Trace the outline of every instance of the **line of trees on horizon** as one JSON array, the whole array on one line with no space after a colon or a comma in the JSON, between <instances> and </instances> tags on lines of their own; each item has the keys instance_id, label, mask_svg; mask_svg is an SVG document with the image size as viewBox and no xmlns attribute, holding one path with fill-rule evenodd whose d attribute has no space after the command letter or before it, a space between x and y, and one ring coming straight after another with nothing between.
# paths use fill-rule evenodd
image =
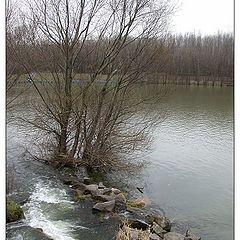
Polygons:
<instances>
[{"instance_id":1,"label":"line of trees on horizon","mask_svg":"<svg viewBox=\"0 0 240 240\"><path fill-rule=\"evenodd\" d=\"M203 36L199 34L191 33L170 35L157 38L150 39L151 45L145 51L145 55L154 55L151 61L148 65L145 70L147 74L156 74L172 76L207 76L211 77L215 80L222 78L233 81L234 71L234 38L232 33L220 33ZM55 67L55 63L59 61L60 56L58 50L54 44L48 41L43 41L37 45L32 45L32 39L27 39L23 42L21 36L32 30L25 27L18 26L11 32L7 34L6 44L7 46L7 75L16 77L26 73L25 69L21 65L16 57L15 52L20 52L23 58L26 52L31 52L31 59L29 68L34 72L52 72ZM102 39L100 43L93 38L86 41L80 55L76 58L73 69L76 74L91 74L105 52L109 43L109 39ZM134 40L134 44L128 45L115 61L116 68L119 63L127 62L130 58L135 48L143 39ZM51 58L47 61L41 57L42 50L51 53ZM109 74L115 66L111 65L112 66L103 70L102 74Z\"/></svg>"}]
</instances>

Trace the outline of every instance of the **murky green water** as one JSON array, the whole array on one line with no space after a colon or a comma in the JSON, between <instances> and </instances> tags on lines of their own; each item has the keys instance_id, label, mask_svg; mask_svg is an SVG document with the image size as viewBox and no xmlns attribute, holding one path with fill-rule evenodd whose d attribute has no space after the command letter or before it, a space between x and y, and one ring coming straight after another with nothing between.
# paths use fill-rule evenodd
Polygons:
<instances>
[{"instance_id":1,"label":"murky green water","mask_svg":"<svg viewBox=\"0 0 240 240\"><path fill-rule=\"evenodd\" d=\"M233 239L233 97L231 88L216 88L178 87L175 92L169 99L166 104L169 111L169 116L154 132L155 139L153 147L154 151L149 156L151 164L145 171L145 184L147 193L154 204L159 205L165 210L166 214L170 216L181 225L190 228L205 239L214 240L229 240Z\"/></svg>"},{"instance_id":2,"label":"murky green water","mask_svg":"<svg viewBox=\"0 0 240 240\"><path fill-rule=\"evenodd\" d=\"M149 163L143 171L138 181L140 185L144 187L144 194L150 199L152 207L160 208L164 210L167 216L170 216L175 223L175 228L182 232L189 228L203 239L214 240L233 240L233 103L233 88L189 87L176 87L175 91L161 105L157 104L151 109L153 116L157 113L161 114L162 109L167 110L167 119L153 130L154 140L152 144L153 151L146 157ZM30 147L34 141L30 140L33 133L26 138L20 128L15 126L13 121L8 124L8 161L14 162L18 170L18 177L22 182L17 191L29 191L31 196L30 201L25 206L28 216L26 224L36 227L41 227L56 240L62 235L67 239L81 239L81 233L93 240L97 232L108 228L95 227L91 227L90 223L93 219L86 214L85 219L81 219L81 213L71 209L77 209L68 197L68 193L59 182L53 189L52 170L46 170L45 166L37 166L31 162L27 162L23 155L24 147ZM150 95L154 92L159 91L160 86L150 85L141 88L135 90L139 97ZM65 206L64 210L61 214L59 203ZM48 213L49 205L53 212L52 215ZM101 240L107 235L101 234ZM20 104L18 111L23 111ZM59 221L53 217L58 215ZM39 212L42 214L34 214L34 212Z\"/></svg>"}]
</instances>

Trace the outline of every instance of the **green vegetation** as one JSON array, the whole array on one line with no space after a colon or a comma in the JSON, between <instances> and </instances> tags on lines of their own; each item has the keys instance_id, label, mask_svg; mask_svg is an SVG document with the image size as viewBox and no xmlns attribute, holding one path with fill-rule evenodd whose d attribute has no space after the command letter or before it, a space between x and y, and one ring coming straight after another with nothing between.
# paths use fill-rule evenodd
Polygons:
<instances>
[{"instance_id":1,"label":"green vegetation","mask_svg":"<svg viewBox=\"0 0 240 240\"><path fill-rule=\"evenodd\" d=\"M18 204L11 200L7 199L6 217L7 222L13 222L18 220L22 218L24 218L24 214L22 209Z\"/></svg>"}]
</instances>

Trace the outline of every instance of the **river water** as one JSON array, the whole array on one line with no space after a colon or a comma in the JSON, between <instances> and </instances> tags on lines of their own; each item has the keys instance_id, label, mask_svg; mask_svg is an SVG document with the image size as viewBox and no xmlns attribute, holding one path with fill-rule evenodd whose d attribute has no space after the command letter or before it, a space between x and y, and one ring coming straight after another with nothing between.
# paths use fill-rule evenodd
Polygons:
<instances>
[{"instance_id":1,"label":"river water","mask_svg":"<svg viewBox=\"0 0 240 240\"><path fill-rule=\"evenodd\" d=\"M140 174L138 184L144 188L144 195L148 197L152 207L161 208L173 221L178 231L183 232L189 229L203 239L214 240L233 240L233 88L192 87L176 87L172 94L165 100L163 105L152 108L152 114L161 113L163 108L167 110L167 119L153 130L152 152L146 156L149 163ZM19 225L42 228L44 232L56 240L89 239L113 239L116 229L106 215L103 223L99 221L99 217L89 213L88 206L75 204L72 199L72 192L59 181L58 173L49 167L31 160L25 153L26 148L33 148L36 136L30 129L26 132L25 128L17 127L13 119L7 124L7 160L9 165L15 165L14 186L10 192L14 195L28 194L29 196L23 207L27 218L23 222L8 226L8 239L36 239L27 234ZM157 91L160 86L155 85L137 89L140 95ZM20 113L25 109L20 105L14 111ZM10 118L13 113L9 113Z\"/></svg>"}]
</instances>

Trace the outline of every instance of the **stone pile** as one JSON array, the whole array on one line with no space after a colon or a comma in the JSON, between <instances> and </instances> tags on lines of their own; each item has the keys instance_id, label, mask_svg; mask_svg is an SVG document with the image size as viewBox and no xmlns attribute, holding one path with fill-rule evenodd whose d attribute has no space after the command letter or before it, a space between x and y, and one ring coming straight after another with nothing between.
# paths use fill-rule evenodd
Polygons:
<instances>
[{"instance_id":1,"label":"stone pile","mask_svg":"<svg viewBox=\"0 0 240 240\"><path fill-rule=\"evenodd\" d=\"M63 182L69 185L75 192L75 201L82 201L87 199L91 199L94 203L92 208L93 212L111 212L119 214L119 218L122 223L120 224L119 231L116 238L118 240L200 240L201 238L195 236L188 231L183 235L175 232L171 232L171 228L172 224L169 218L159 215L150 214L146 214L144 210L145 203L143 199L127 200L125 196L119 189L106 187L101 181L99 184L91 184L91 180L86 176L81 183L78 178L73 176L63 178ZM123 216L122 212L129 213L131 217L127 216Z\"/></svg>"}]
</instances>

